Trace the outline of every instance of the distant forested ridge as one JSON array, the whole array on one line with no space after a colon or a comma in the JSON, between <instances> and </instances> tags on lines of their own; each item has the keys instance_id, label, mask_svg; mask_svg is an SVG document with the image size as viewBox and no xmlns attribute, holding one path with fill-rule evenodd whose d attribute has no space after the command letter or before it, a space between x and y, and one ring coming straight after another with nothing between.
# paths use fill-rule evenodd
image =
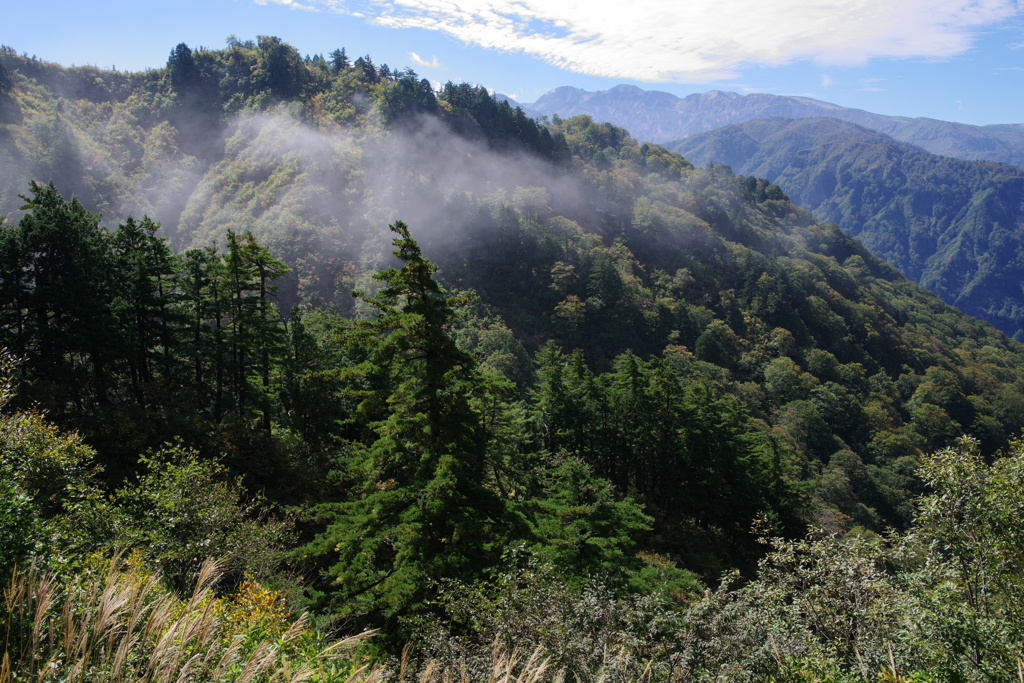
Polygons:
<instances>
[{"instance_id":1,"label":"distant forested ridge","mask_svg":"<svg viewBox=\"0 0 1024 683\"><path fill-rule=\"evenodd\" d=\"M795 203L813 212L820 220L834 221L875 253L900 269L907 276L969 314L990 322L1010 335L1024 336L1024 296L1021 292L1024 257L1024 172L1014 166L982 161L966 161L934 155L864 128L832 119L790 119L768 118L711 131L674 144L672 148L698 163L718 162L732 165L737 172L769 178L785 190Z\"/></svg>"},{"instance_id":2,"label":"distant forested ridge","mask_svg":"<svg viewBox=\"0 0 1024 683\"><path fill-rule=\"evenodd\" d=\"M377 652L399 653L407 639L441 648L489 646L491 625L518 613L511 600L568 600L610 628L629 606L632 633L659 633L687 609L705 609L696 626L744 595L727 592L733 568L749 581L803 553L847 552L803 538L809 526L853 539L850 561L869 575L886 529L907 530L923 519L915 501L938 485L928 454L954 445L973 468L1014 448L1024 421L1024 347L917 286L850 236L793 204L779 186L713 163L702 169L659 145L638 143L625 129L580 116L541 125L475 86L448 84L436 91L411 73L336 52L306 58L278 39L264 37L212 51L177 45L164 69L132 74L63 67L3 52L17 116L0 129L12 206L0 232L0 347L4 345L0 464L11 472L0 532L25 541L5 547L4 568L33 558L72 577L121 550L135 582L151 571L179 594L203 579L202 559L216 554L228 594L278 605L251 581L266 582L340 632L377 628ZM686 647L636 636L672 669ZM552 633L534 605L522 633ZM564 661L591 662L603 646L582 652L565 645ZM882 640L870 646L869 663L881 662ZM833 656L856 667L852 648ZM716 599L704 586L726 578Z\"/></svg>"},{"instance_id":3,"label":"distant forested ridge","mask_svg":"<svg viewBox=\"0 0 1024 683\"><path fill-rule=\"evenodd\" d=\"M303 210L309 214L340 193L334 205L367 191L362 185L335 187L334 180L360 175L359 162L345 155L340 148L374 143L374 131L402 126L425 114L440 118L449 130L492 149L523 149L553 160L565 152L545 129L506 102L496 101L484 88L449 84L437 92L412 70L375 65L369 55L350 59L341 48L329 56L303 57L280 39L264 36L255 41L230 40L226 50L192 49L182 43L172 50L165 68L132 73L56 65L3 47L0 58L11 85L3 105L6 115L0 147L3 171L0 181L0 215L16 211L28 178L52 179L65 194L77 196L90 210L121 215L160 214L165 231L196 230L202 226L178 223L207 206L201 182L211 171L225 181L237 154L248 154L246 161L255 171L260 156L267 156L259 172L221 184L217 189L231 191L238 182L264 184L267 192L281 191L303 173L330 173L333 187L308 189L329 195ZM312 132L328 141L332 154L302 146ZM189 244L191 234L181 234L181 245ZM276 175L267 168L285 162ZM273 143L258 136L277 135ZM302 176L307 185L317 177Z\"/></svg>"},{"instance_id":4,"label":"distant forested ridge","mask_svg":"<svg viewBox=\"0 0 1024 683\"><path fill-rule=\"evenodd\" d=\"M799 96L783 96L764 93L742 94L716 90L679 97L663 91L646 91L635 86L622 84L604 91L591 92L569 86L563 86L550 91L533 103L522 105L534 115L571 117L583 114L630 129L637 138L670 146L675 141L726 126L764 118L778 117L796 119L828 117L852 123L890 136L899 141L918 146L932 153L967 160L987 160L1024 167L1024 123L993 124L981 126L920 117L888 116Z\"/></svg>"}]
</instances>

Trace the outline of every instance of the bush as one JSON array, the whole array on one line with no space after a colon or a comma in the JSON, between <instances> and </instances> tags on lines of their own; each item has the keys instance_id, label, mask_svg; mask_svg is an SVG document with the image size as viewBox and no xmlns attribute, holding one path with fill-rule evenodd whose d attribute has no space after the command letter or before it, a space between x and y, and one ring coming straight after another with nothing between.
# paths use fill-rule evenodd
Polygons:
<instances>
[{"instance_id":1,"label":"bush","mask_svg":"<svg viewBox=\"0 0 1024 683\"><path fill-rule=\"evenodd\" d=\"M218 463L201 459L196 452L177 446L170 447L140 459L146 470L134 483L117 490L109 497L92 499L63 523L67 538L81 540L80 554L101 549L125 551L138 549L149 566L181 591L196 581L207 558L216 558L235 585L246 575L262 580L271 580L278 572L282 553L290 537L290 521L270 514L260 497L249 498L239 482L227 480L226 468Z\"/></svg>"}]
</instances>

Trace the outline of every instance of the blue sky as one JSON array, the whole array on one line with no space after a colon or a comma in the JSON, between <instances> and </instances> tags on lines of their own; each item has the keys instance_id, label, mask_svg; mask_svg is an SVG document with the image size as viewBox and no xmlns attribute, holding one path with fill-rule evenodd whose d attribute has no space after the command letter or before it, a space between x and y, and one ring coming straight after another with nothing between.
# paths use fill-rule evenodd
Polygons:
<instances>
[{"instance_id":1,"label":"blue sky","mask_svg":"<svg viewBox=\"0 0 1024 683\"><path fill-rule=\"evenodd\" d=\"M1024 122L1024 0L713 0L608 2L575 0L183 0L140 3L117 0L101 2L53 0L45 4L6 3L0 42L50 61L134 70L162 66L176 43L221 48L228 36L277 35L305 54L326 53L343 46L351 57L369 54L377 64L413 68L434 82L468 80L529 103L561 84L599 91L621 82L682 95L714 89L805 96L885 114L927 117L978 124Z\"/></svg>"}]
</instances>

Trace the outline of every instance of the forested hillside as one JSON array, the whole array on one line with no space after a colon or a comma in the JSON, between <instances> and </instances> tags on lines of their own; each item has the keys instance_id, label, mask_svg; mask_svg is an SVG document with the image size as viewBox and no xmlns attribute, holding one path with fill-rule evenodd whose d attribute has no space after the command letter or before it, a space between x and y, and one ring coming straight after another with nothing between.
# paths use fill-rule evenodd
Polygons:
<instances>
[{"instance_id":1,"label":"forested hillside","mask_svg":"<svg viewBox=\"0 0 1024 683\"><path fill-rule=\"evenodd\" d=\"M304 58L278 39L262 37L213 51L176 46L165 68L132 75L62 67L4 52L10 115L2 129L10 218L0 226L0 344L4 346L0 442L2 567L10 596L0 625L21 653L7 671L42 679L54 672L191 671L197 679L376 680L361 664L420 648L393 667L448 667L448 675L546 675L540 664L587 681L604 676L754 680L819 671L861 677L889 660L894 671L943 669L970 680L1014 666L1020 619L1010 595L1019 572L1019 539L1002 523L1020 495L1018 434L1024 423L1024 347L909 281L854 239L791 203L778 185L713 164L700 170L681 156L582 115L543 127L477 86L429 83L343 52ZM377 629L354 654L323 648L325 639ZM849 630L814 623L815 609L850 610ZM949 522L967 505L979 507L969 530ZM97 614L96 628L47 614ZM987 534L996 559L963 540ZM937 635L912 635L917 620L933 620ZM788 607L818 600L806 613Z\"/></svg>"},{"instance_id":2,"label":"forested hillside","mask_svg":"<svg viewBox=\"0 0 1024 683\"><path fill-rule=\"evenodd\" d=\"M632 85L618 85L608 90L592 92L568 86L556 88L525 107L536 115L569 117L584 114L628 128L637 138L670 146L683 139L722 127L760 119L777 117L798 119L828 117L848 122L888 135L897 140L920 147L934 154L969 160L988 160L1024 167L1024 124L1012 123L981 126L919 117L889 116L846 107L801 96L783 96L764 93L742 94L716 90L680 97L661 91L646 91Z\"/></svg>"},{"instance_id":3,"label":"forested hillside","mask_svg":"<svg viewBox=\"0 0 1024 683\"><path fill-rule=\"evenodd\" d=\"M969 314L990 322L1010 335L1024 336L1024 308L1021 229L1024 224L1024 171L1009 165L936 156L861 127L831 119L788 119L766 118L709 132L677 143L673 148L699 164L714 162L729 164L738 172L772 179L799 205L812 211L820 220L833 221L909 277Z\"/></svg>"}]
</instances>

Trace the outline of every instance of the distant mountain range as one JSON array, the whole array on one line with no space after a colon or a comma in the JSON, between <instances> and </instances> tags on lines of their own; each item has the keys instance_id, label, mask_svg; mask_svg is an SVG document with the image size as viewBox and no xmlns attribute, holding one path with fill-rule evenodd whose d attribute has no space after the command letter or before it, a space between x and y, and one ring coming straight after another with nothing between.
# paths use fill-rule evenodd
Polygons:
<instances>
[{"instance_id":1,"label":"distant mountain range","mask_svg":"<svg viewBox=\"0 0 1024 683\"><path fill-rule=\"evenodd\" d=\"M627 128L637 140L665 143L728 125L768 117L782 117L794 119L829 117L851 122L888 135L897 140L919 146L932 153L968 160L991 160L1024 167L1024 124L1006 124L979 126L921 118L887 116L840 106L805 97L758 94L741 95L733 92L711 91L680 98L667 92L647 91L631 85L620 85L605 91L591 92L568 86L560 87L546 94L533 103L522 105L527 112L535 116L556 114L564 118L583 114Z\"/></svg>"},{"instance_id":2,"label":"distant mountain range","mask_svg":"<svg viewBox=\"0 0 1024 683\"><path fill-rule=\"evenodd\" d=\"M668 146L699 166L714 162L730 165L737 173L764 177L779 185L794 202L813 212L821 220L836 222L848 233L859 238L874 253L901 269L906 275L970 315L989 321L1017 339L1024 337L1024 179L1024 170L1010 165L984 161L968 161L939 156L858 125L827 118L804 119L762 118L702 133Z\"/></svg>"}]
</instances>

